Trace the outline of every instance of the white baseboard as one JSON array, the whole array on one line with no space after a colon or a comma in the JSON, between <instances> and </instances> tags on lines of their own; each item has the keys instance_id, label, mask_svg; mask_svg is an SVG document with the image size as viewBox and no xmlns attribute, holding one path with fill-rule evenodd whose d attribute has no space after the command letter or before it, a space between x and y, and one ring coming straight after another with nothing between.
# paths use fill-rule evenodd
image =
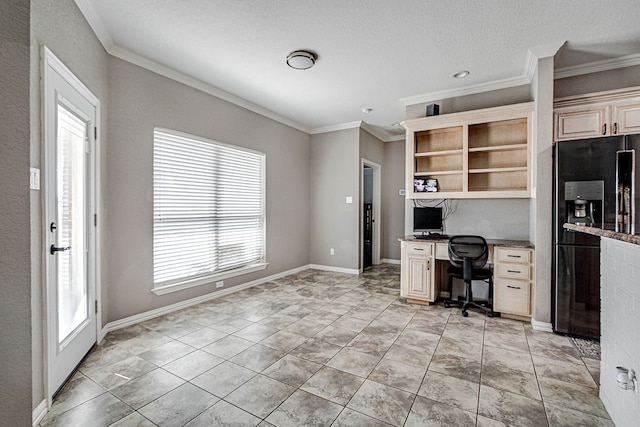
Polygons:
<instances>
[{"instance_id":1,"label":"white baseboard","mask_svg":"<svg viewBox=\"0 0 640 427\"><path fill-rule=\"evenodd\" d=\"M395 259L381 259L382 263L392 264L396 265L400 265L401 264L401 260Z\"/></svg>"},{"instance_id":2,"label":"white baseboard","mask_svg":"<svg viewBox=\"0 0 640 427\"><path fill-rule=\"evenodd\" d=\"M308 268L326 271L342 273L348 274L352 274L356 275L361 273L359 269L352 269L339 267L329 266L324 265L310 264Z\"/></svg>"},{"instance_id":3,"label":"white baseboard","mask_svg":"<svg viewBox=\"0 0 640 427\"><path fill-rule=\"evenodd\" d=\"M176 303L145 312L107 323L102 329L98 342L102 341L109 332L133 325L148 320L207 301L221 297L277 279L312 268L309 264L299 267L242 284L234 286L230 288L206 294L201 296Z\"/></svg>"},{"instance_id":4,"label":"white baseboard","mask_svg":"<svg viewBox=\"0 0 640 427\"><path fill-rule=\"evenodd\" d=\"M531 323L533 330L541 331L546 332L553 333L553 328L551 323L538 321L532 318Z\"/></svg>"},{"instance_id":5,"label":"white baseboard","mask_svg":"<svg viewBox=\"0 0 640 427\"><path fill-rule=\"evenodd\" d=\"M32 412L32 426L35 427L40 423L47 413L48 411L48 407L46 399L43 399L36 407Z\"/></svg>"}]
</instances>

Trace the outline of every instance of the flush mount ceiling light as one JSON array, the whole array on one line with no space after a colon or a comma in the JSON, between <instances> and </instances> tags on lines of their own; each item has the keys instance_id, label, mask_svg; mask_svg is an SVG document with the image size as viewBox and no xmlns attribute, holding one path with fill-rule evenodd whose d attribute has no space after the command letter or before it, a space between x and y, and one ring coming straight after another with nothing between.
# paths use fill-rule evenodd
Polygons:
<instances>
[{"instance_id":1,"label":"flush mount ceiling light","mask_svg":"<svg viewBox=\"0 0 640 427\"><path fill-rule=\"evenodd\" d=\"M287 65L293 69L304 70L311 68L315 63L317 59L317 55L312 52L304 50L298 50L294 51L287 55L286 60Z\"/></svg>"},{"instance_id":2,"label":"flush mount ceiling light","mask_svg":"<svg viewBox=\"0 0 640 427\"><path fill-rule=\"evenodd\" d=\"M453 78L458 78L458 79L467 77L468 75L469 77L470 72L466 70L462 70L464 71L460 71L452 75Z\"/></svg>"}]
</instances>

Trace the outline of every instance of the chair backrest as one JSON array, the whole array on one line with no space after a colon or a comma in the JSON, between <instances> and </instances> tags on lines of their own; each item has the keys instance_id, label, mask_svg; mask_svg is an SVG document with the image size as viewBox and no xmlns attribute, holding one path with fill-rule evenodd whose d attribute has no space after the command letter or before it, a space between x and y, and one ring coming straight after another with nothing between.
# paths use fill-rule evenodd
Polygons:
<instances>
[{"instance_id":1,"label":"chair backrest","mask_svg":"<svg viewBox=\"0 0 640 427\"><path fill-rule=\"evenodd\" d=\"M448 247L449 259L451 264L455 267L464 268L464 259L468 258L472 268L481 268L485 266L488 259L488 245L486 241L482 236L466 235L458 235L450 237Z\"/></svg>"}]
</instances>

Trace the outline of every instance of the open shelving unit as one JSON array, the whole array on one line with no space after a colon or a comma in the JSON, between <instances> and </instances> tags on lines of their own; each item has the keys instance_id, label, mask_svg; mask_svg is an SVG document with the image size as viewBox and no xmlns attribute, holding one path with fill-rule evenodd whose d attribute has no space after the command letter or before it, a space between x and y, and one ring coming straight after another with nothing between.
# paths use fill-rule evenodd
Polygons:
<instances>
[{"instance_id":1,"label":"open shelving unit","mask_svg":"<svg viewBox=\"0 0 640 427\"><path fill-rule=\"evenodd\" d=\"M407 131L406 152L406 189L408 198L498 198L531 197L531 160L533 102L410 120L402 122ZM419 192L414 186L414 179L436 179L438 192Z\"/></svg>"}]
</instances>

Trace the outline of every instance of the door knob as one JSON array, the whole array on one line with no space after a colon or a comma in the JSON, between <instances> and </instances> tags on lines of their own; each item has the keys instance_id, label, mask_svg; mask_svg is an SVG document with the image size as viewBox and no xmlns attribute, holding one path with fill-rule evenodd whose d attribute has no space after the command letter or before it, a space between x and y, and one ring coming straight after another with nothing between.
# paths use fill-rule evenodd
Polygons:
<instances>
[{"instance_id":1,"label":"door knob","mask_svg":"<svg viewBox=\"0 0 640 427\"><path fill-rule=\"evenodd\" d=\"M62 252L71 249L71 246L61 247L56 247L56 246L52 244L50 248L50 254L53 255L57 252Z\"/></svg>"}]
</instances>

